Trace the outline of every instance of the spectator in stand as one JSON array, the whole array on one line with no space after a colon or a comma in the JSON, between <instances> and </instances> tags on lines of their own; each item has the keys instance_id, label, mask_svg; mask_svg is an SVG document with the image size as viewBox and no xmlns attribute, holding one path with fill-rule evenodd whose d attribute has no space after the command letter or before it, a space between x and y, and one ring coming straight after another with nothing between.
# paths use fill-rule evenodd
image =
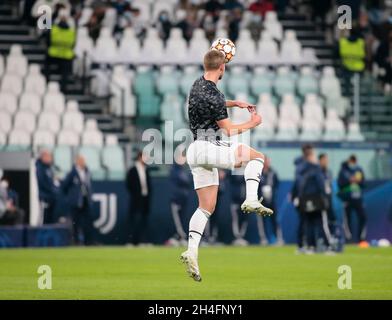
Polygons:
<instances>
[{"instance_id":1,"label":"spectator in stand","mask_svg":"<svg viewBox=\"0 0 392 320\"><path fill-rule=\"evenodd\" d=\"M89 31L90 36L93 40L95 42L99 36L100 30L101 29L103 20L105 15L106 7L102 6L96 6L92 14L88 23L87 22L87 27Z\"/></svg>"},{"instance_id":2,"label":"spectator in stand","mask_svg":"<svg viewBox=\"0 0 392 320\"><path fill-rule=\"evenodd\" d=\"M383 83L386 94L391 92L392 80L392 29L389 33L388 38L382 40L377 49L375 57L375 60L380 69L380 79Z\"/></svg>"},{"instance_id":3,"label":"spectator in stand","mask_svg":"<svg viewBox=\"0 0 392 320\"><path fill-rule=\"evenodd\" d=\"M169 13L165 10L164 10L159 13L159 14L156 26L158 30L160 36L165 42L170 36L171 28L174 26L170 20Z\"/></svg>"},{"instance_id":4,"label":"spectator in stand","mask_svg":"<svg viewBox=\"0 0 392 320\"><path fill-rule=\"evenodd\" d=\"M223 6L223 9L231 11L231 10L240 9L242 12L244 9L244 7L242 3L237 0L226 0Z\"/></svg>"},{"instance_id":5,"label":"spectator in stand","mask_svg":"<svg viewBox=\"0 0 392 320\"><path fill-rule=\"evenodd\" d=\"M321 24L321 27L323 31L326 27L327 23L326 22L326 17L329 12L332 8L332 1L330 0L325 0L321 1L317 0L313 0L311 1L312 9L312 19L316 22Z\"/></svg>"},{"instance_id":6,"label":"spectator in stand","mask_svg":"<svg viewBox=\"0 0 392 320\"><path fill-rule=\"evenodd\" d=\"M252 3L249 7L249 10L254 13L258 14L263 17L264 17L267 12L270 11L275 11L274 2L270 0L256 0L256 1Z\"/></svg>"},{"instance_id":7,"label":"spectator in stand","mask_svg":"<svg viewBox=\"0 0 392 320\"><path fill-rule=\"evenodd\" d=\"M231 10L227 18L228 18L228 36L234 43L238 38L240 29L240 25L242 18L242 9L240 8L236 8L232 10Z\"/></svg>"},{"instance_id":8,"label":"spectator in stand","mask_svg":"<svg viewBox=\"0 0 392 320\"><path fill-rule=\"evenodd\" d=\"M79 154L76 158L73 168L65 178L61 185L62 190L68 201L72 221L73 231L73 239L75 244L81 244L88 245L92 244L92 233L93 227L91 214L92 202L91 175L86 164L84 157Z\"/></svg>"},{"instance_id":9,"label":"spectator in stand","mask_svg":"<svg viewBox=\"0 0 392 320\"><path fill-rule=\"evenodd\" d=\"M180 11L183 13L178 13L179 17L178 16L179 21L176 26L176 27L181 29L182 31L183 36L186 41L189 42L192 37L194 29L197 27L196 11L191 10L189 11Z\"/></svg>"},{"instance_id":10,"label":"spectator in stand","mask_svg":"<svg viewBox=\"0 0 392 320\"><path fill-rule=\"evenodd\" d=\"M351 155L347 161L343 162L339 173L338 180L339 192L338 194L344 205L347 224L346 235L347 239L355 242L360 241L366 241L366 215L363 202L363 190L365 183L365 179L363 170L357 163L357 159L355 155ZM358 234L353 234L352 216L354 211L357 215L358 221L359 223Z\"/></svg>"},{"instance_id":11,"label":"spectator in stand","mask_svg":"<svg viewBox=\"0 0 392 320\"><path fill-rule=\"evenodd\" d=\"M201 22L201 27L205 30L206 38L211 42L214 40L216 32L217 25L215 20L213 14L207 12L204 16Z\"/></svg>"},{"instance_id":12,"label":"spectator in stand","mask_svg":"<svg viewBox=\"0 0 392 320\"><path fill-rule=\"evenodd\" d=\"M211 16L214 23L215 23L218 21L220 14L220 13L223 8L222 4L217 0L209 0L204 4L204 8L208 16Z\"/></svg>"},{"instance_id":13,"label":"spectator in stand","mask_svg":"<svg viewBox=\"0 0 392 320\"><path fill-rule=\"evenodd\" d=\"M187 235L184 230L184 218L186 206L191 192L193 188L192 178L190 174L189 169L186 163L186 157L181 153L176 156L174 160L175 160L170 172L171 193L170 199L171 205L171 211L175 228L175 233L167 242L168 245L175 245L179 244L183 245L187 245Z\"/></svg>"},{"instance_id":14,"label":"spectator in stand","mask_svg":"<svg viewBox=\"0 0 392 320\"><path fill-rule=\"evenodd\" d=\"M126 179L126 185L130 195L129 218L129 231L128 238L131 239L133 244L137 245L146 241L148 226L148 220L150 207L151 191L151 185L150 174L146 164L147 158L140 150L137 155L135 165L128 171Z\"/></svg>"},{"instance_id":15,"label":"spectator in stand","mask_svg":"<svg viewBox=\"0 0 392 320\"><path fill-rule=\"evenodd\" d=\"M280 226L278 222L276 203L276 199L279 185L279 179L277 174L275 170L271 167L271 163L270 158L266 157L264 162L263 177L260 182L259 187L259 194L263 199L263 203L274 211L274 214L269 217L262 217L258 216L257 219L263 219L264 222L271 219L273 228L274 235L279 245L283 245L284 243Z\"/></svg>"},{"instance_id":16,"label":"spectator in stand","mask_svg":"<svg viewBox=\"0 0 392 320\"><path fill-rule=\"evenodd\" d=\"M43 224L55 223L55 210L59 188L59 183L55 175L55 170L53 164L53 159L52 155L50 151L44 149L40 153L39 159L36 162L36 170L38 186L41 215L43 218Z\"/></svg>"},{"instance_id":17,"label":"spectator in stand","mask_svg":"<svg viewBox=\"0 0 392 320\"><path fill-rule=\"evenodd\" d=\"M257 42L260 38L261 32L263 29L263 25L262 18L259 14L253 13L247 27L250 31L252 39Z\"/></svg>"},{"instance_id":18,"label":"spectator in stand","mask_svg":"<svg viewBox=\"0 0 392 320\"><path fill-rule=\"evenodd\" d=\"M0 225L14 225L23 224L24 216L24 211L19 207L18 200L18 194L13 190L9 188L9 183L7 179L3 178L0 181ZM2 174L0 171L0 179Z\"/></svg>"},{"instance_id":19,"label":"spectator in stand","mask_svg":"<svg viewBox=\"0 0 392 320\"><path fill-rule=\"evenodd\" d=\"M52 64L57 66L61 74L61 89L64 93L66 90L66 85L69 75L72 74L72 67L73 59L75 55L74 51L74 47L76 40L76 31L72 20L67 10L63 9L59 12L58 17L49 33L46 67L46 76L49 80L50 68Z\"/></svg>"}]
</instances>

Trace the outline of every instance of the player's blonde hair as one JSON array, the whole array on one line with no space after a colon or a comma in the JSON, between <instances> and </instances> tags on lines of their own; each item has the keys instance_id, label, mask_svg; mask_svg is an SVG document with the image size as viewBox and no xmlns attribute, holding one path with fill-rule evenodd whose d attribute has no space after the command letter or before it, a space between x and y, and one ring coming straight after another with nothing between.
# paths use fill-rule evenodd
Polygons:
<instances>
[{"instance_id":1,"label":"player's blonde hair","mask_svg":"<svg viewBox=\"0 0 392 320\"><path fill-rule=\"evenodd\" d=\"M217 70L221 65L225 63L225 57L224 53L218 50L209 50L204 56L204 67L205 71L210 71Z\"/></svg>"}]
</instances>

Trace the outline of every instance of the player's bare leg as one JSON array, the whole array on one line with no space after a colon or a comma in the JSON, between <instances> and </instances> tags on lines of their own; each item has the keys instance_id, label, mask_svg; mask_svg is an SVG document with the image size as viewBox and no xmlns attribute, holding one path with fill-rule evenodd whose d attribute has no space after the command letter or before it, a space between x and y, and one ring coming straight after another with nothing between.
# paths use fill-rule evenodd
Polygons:
<instances>
[{"instance_id":1,"label":"player's bare leg","mask_svg":"<svg viewBox=\"0 0 392 320\"><path fill-rule=\"evenodd\" d=\"M257 212L256 213L262 216L267 216L273 214L272 210L262 205L258 198L258 189L264 165L264 155L252 148L241 143L237 148L235 154L236 164L235 162L235 167L239 168L240 167L245 166L244 176L246 183L246 198L241 207L242 211L245 213Z\"/></svg>"},{"instance_id":2,"label":"player's bare leg","mask_svg":"<svg viewBox=\"0 0 392 320\"><path fill-rule=\"evenodd\" d=\"M198 264L198 249L200 241L209 218L215 209L218 191L218 185L204 187L196 190L199 202L199 206L191 218L189 225L189 231L188 250L181 254L181 261L186 265L186 269L190 277L191 277L196 281L201 281L201 276Z\"/></svg>"}]
</instances>

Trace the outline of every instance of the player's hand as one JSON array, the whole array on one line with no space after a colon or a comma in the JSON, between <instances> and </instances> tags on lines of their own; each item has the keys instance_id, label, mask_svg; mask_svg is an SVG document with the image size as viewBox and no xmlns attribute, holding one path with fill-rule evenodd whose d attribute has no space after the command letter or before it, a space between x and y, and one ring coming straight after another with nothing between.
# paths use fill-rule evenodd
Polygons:
<instances>
[{"instance_id":1,"label":"player's hand","mask_svg":"<svg viewBox=\"0 0 392 320\"><path fill-rule=\"evenodd\" d=\"M254 105L244 101L236 101L236 103L237 107L242 108L256 108L256 105Z\"/></svg>"},{"instance_id":2,"label":"player's hand","mask_svg":"<svg viewBox=\"0 0 392 320\"><path fill-rule=\"evenodd\" d=\"M254 112L252 113L251 114L251 120L250 120L253 125L253 127L255 127L259 125L260 123L261 125L262 120L261 116Z\"/></svg>"}]
</instances>

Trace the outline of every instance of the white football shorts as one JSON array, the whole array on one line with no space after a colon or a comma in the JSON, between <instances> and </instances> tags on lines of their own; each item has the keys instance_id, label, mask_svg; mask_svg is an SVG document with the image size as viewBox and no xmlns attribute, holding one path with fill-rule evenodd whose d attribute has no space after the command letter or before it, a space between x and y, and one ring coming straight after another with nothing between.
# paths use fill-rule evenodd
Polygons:
<instances>
[{"instance_id":1,"label":"white football shorts","mask_svg":"<svg viewBox=\"0 0 392 320\"><path fill-rule=\"evenodd\" d=\"M228 169L233 170L235 165L235 152L239 144L233 142L216 140L218 141L211 141L197 140L190 144L186 154L187 162L190 167L193 176L194 186L194 190L213 185L219 185L219 181L218 168L223 169Z\"/></svg>"}]
</instances>

